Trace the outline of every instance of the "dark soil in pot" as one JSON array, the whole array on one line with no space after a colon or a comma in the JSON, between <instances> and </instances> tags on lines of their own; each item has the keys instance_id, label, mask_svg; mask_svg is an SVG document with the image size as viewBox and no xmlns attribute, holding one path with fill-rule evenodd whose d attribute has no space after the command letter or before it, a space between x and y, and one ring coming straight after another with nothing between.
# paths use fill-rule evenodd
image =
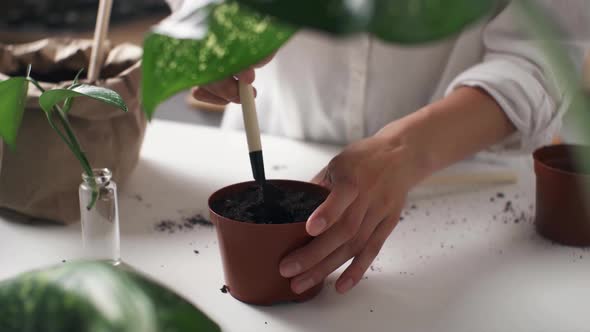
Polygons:
<instances>
[{"instance_id":1,"label":"dark soil in pot","mask_svg":"<svg viewBox=\"0 0 590 332\"><path fill-rule=\"evenodd\" d=\"M277 206L269 211L264 203L262 188L256 184L252 184L243 191L228 195L225 199L213 202L212 207L214 211L227 218L239 221L260 224L282 224L305 221L324 200L326 196L316 193L307 193L286 188L277 187L273 192L275 195L273 198Z\"/></svg>"}]
</instances>

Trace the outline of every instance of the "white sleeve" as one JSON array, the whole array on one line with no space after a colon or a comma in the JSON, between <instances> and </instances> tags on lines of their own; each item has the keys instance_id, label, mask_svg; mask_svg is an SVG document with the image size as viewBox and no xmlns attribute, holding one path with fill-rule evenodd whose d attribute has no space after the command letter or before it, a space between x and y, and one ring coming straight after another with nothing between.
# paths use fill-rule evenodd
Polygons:
<instances>
[{"instance_id":1,"label":"white sleeve","mask_svg":"<svg viewBox=\"0 0 590 332\"><path fill-rule=\"evenodd\" d=\"M485 49L484 61L465 71L452 81L446 93L447 95L459 86L479 87L491 95L497 102L517 129L517 133L501 144L502 149L518 149L524 152L529 152L542 145L549 143L560 128L563 112L568 108L570 101L569 94L557 81L543 55L543 51L519 24L519 8L513 3L508 5L501 13L490 21L483 32L483 41ZM567 40L560 41L581 73L581 69L585 53L588 49L590 33L590 0L539 0L535 2L545 7L556 19L567 34Z\"/></svg>"}]
</instances>

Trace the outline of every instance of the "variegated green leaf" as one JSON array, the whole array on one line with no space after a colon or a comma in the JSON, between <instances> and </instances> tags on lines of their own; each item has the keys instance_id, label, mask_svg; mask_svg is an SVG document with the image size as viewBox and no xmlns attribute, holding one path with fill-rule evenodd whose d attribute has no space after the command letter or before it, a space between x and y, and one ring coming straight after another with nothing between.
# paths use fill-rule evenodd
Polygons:
<instances>
[{"instance_id":1,"label":"variegated green leaf","mask_svg":"<svg viewBox=\"0 0 590 332\"><path fill-rule=\"evenodd\" d=\"M159 103L185 89L223 79L244 69L264 59L275 51L288 40L295 31L293 28L280 24L266 16L260 15L234 2L214 1L186 1L183 9L159 25L144 40L144 53L142 63L142 103L145 111L150 118Z\"/></svg>"}]
</instances>

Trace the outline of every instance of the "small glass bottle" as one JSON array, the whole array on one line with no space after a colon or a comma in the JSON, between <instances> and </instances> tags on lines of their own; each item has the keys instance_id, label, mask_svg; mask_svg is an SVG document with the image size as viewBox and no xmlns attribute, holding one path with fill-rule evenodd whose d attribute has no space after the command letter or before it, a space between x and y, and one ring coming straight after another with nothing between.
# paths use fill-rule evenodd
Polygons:
<instances>
[{"instance_id":1,"label":"small glass bottle","mask_svg":"<svg viewBox=\"0 0 590 332\"><path fill-rule=\"evenodd\" d=\"M120 262L120 239L118 209L117 190L116 183L112 181L112 175L111 171L106 169L93 169L94 180L98 189L98 196L95 205L90 209L87 208L92 201L93 193L92 179L85 173L82 175L83 181L79 188L79 192L81 219L82 236L85 259L108 261L117 266Z\"/></svg>"}]
</instances>

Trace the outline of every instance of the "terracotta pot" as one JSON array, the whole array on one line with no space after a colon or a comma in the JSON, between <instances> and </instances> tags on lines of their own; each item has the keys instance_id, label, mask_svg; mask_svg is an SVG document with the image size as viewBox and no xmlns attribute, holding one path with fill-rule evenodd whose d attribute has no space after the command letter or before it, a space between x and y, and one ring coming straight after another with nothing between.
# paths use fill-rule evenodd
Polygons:
<instances>
[{"instance_id":1,"label":"terracotta pot","mask_svg":"<svg viewBox=\"0 0 590 332\"><path fill-rule=\"evenodd\" d=\"M299 295L290 290L290 280L281 276L279 272L279 263L283 257L294 250L308 243L313 238L305 231L305 220L287 224L254 224L225 218L212 209L212 203L238 192L244 191L255 182L245 182L226 187L214 193L209 199L209 207L212 221L216 227L227 286L231 295L235 298L243 302L260 305L270 305L278 303L294 301L299 302L310 299L315 296L322 290L323 283ZM271 183L277 187L317 194L328 195L328 190L320 186L303 182L283 180L272 180Z\"/></svg>"},{"instance_id":2,"label":"terracotta pot","mask_svg":"<svg viewBox=\"0 0 590 332\"><path fill-rule=\"evenodd\" d=\"M590 246L590 173L587 168L583 168L577 165L576 155L583 153L590 154L590 146L566 145L554 145L538 149L534 154L534 166L537 180L536 199L536 226L537 232L546 238L561 244L573 246Z\"/></svg>"}]
</instances>

